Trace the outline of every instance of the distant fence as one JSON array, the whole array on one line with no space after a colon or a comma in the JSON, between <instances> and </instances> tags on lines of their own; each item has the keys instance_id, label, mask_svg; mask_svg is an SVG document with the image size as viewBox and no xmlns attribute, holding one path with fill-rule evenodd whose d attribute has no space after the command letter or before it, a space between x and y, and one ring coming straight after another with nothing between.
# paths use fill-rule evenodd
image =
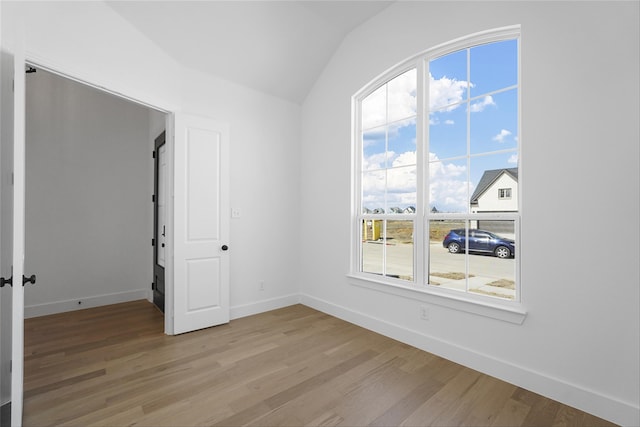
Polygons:
<instances>
[{"instance_id":1,"label":"distant fence","mask_svg":"<svg viewBox=\"0 0 640 427\"><path fill-rule=\"evenodd\" d=\"M387 239L392 239L398 242L409 243L413 241L413 222L405 220L388 220L386 230L384 230L384 220L377 220L370 219L363 221L363 226L362 235L363 241L376 241L385 237L385 231ZM492 232L505 237L512 237L515 233L515 226L514 221L506 220L475 220L470 223L470 228L476 228ZM452 229L464 228L464 221L458 220L432 220L429 225L429 238L433 241L442 241L445 235Z\"/></svg>"},{"instance_id":2,"label":"distant fence","mask_svg":"<svg viewBox=\"0 0 640 427\"><path fill-rule=\"evenodd\" d=\"M488 231L498 234L502 233L511 235L515 233L515 226L514 221L496 220L477 220L478 226L476 228Z\"/></svg>"}]
</instances>

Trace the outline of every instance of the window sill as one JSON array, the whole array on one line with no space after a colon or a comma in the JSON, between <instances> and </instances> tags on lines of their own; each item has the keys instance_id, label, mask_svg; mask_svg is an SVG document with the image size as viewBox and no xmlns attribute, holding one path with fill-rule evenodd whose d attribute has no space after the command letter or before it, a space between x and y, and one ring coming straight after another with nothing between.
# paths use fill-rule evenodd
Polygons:
<instances>
[{"instance_id":1,"label":"window sill","mask_svg":"<svg viewBox=\"0 0 640 427\"><path fill-rule=\"evenodd\" d=\"M349 273L347 276L351 285L357 286L401 297L415 300L481 316L520 325L524 322L527 312L521 304L509 301L502 302L482 301L469 298L465 294L454 291L448 292L444 289L437 289L419 288L414 285L375 279L368 277Z\"/></svg>"}]
</instances>

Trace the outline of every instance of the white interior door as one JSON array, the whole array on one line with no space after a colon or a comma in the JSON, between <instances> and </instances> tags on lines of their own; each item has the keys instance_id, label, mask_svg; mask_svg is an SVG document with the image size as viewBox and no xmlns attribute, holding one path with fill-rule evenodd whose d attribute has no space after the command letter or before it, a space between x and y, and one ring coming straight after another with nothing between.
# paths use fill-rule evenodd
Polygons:
<instances>
[{"instance_id":1,"label":"white interior door","mask_svg":"<svg viewBox=\"0 0 640 427\"><path fill-rule=\"evenodd\" d=\"M11 401L12 314L12 289L8 282L12 277L13 203L13 124L13 77L14 71L13 56L3 50L0 54L0 72L1 80L0 92L1 96L0 103L0 174L1 178L0 187L0 272L4 284L0 290L0 405L8 405ZM4 418L5 410L0 415L0 423L3 427L9 421Z\"/></svg>"},{"instance_id":2,"label":"white interior door","mask_svg":"<svg viewBox=\"0 0 640 427\"><path fill-rule=\"evenodd\" d=\"M173 248L174 252L173 275L173 333L183 333L229 322L229 214L229 130L228 126L208 118L176 113L174 124L174 173L173 178L174 206Z\"/></svg>"},{"instance_id":3,"label":"white interior door","mask_svg":"<svg viewBox=\"0 0 640 427\"><path fill-rule=\"evenodd\" d=\"M10 345L10 362L11 369L10 378L11 426L18 426L22 425L23 397L24 295L23 280L24 254L25 146L25 62L23 58L2 51L2 95L1 104L2 112L1 165L2 185L1 189L2 215L1 222L2 278L12 277L11 294L7 295L7 285L3 289L3 308L6 308L5 301L10 300L11 321L10 340L6 339L7 329L3 324L1 340L3 346ZM2 350L2 363L6 365L5 350ZM4 309L1 315L4 320L8 316ZM1 389L5 392L5 383Z\"/></svg>"},{"instance_id":4,"label":"white interior door","mask_svg":"<svg viewBox=\"0 0 640 427\"><path fill-rule=\"evenodd\" d=\"M24 58L15 57L14 66L14 134L13 157L13 240L12 244L13 252L13 281L12 342L12 392L11 425L21 427L23 410L24 324L24 291L22 279L24 275L25 208L25 129L26 125L25 110L25 63Z\"/></svg>"}]
</instances>

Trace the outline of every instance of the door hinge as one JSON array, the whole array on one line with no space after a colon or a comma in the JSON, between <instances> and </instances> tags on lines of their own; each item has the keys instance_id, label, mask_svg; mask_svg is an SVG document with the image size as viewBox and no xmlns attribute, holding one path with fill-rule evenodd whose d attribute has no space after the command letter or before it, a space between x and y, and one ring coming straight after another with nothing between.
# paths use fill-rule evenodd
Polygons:
<instances>
[{"instance_id":1,"label":"door hinge","mask_svg":"<svg viewBox=\"0 0 640 427\"><path fill-rule=\"evenodd\" d=\"M152 195L152 202L155 202L155 195Z\"/></svg>"},{"instance_id":2,"label":"door hinge","mask_svg":"<svg viewBox=\"0 0 640 427\"><path fill-rule=\"evenodd\" d=\"M156 152L155 149L152 153L152 158L154 158L155 160L156 156Z\"/></svg>"},{"instance_id":3,"label":"door hinge","mask_svg":"<svg viewBox=\"0 0 640 427\"><path fill-rule=\"evenodd\" d=\"M155 239L152 239L152 246L155 246Z\"/></svg>"}]
</instances>

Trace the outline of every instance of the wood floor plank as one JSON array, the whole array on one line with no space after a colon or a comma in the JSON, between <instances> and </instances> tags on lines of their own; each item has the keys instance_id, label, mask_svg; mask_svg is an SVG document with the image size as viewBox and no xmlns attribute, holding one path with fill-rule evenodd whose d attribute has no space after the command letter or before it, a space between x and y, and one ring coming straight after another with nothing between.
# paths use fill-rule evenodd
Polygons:
<instances>
[{"instance_id":1,"label":"wood floor plank","mask_svg":"<svg viewBox=\"0 0 640 427\"><path fill-rule=\"evenodd\" d=\"M135 425L142 426L241 426L301 426L482 425L505 426L545 425L554 426L611 426L608 422L391 339L304 306L297 305L232 321L226 325L176 336L163 335L164 319L154 306L144 300L25 320L24 425L113 426Z\"/></svg>"},{"instance_id":2,"label":"wood floor plank","mask_svg":"<svg viewBox=\"0 0 640 427\"><path fill-rule=\"evenodd\" d=\"M399 400L385 412L370 423L371 426L394 426L399 425L420 407L421 404L433 396L436 392L442 388L442 384L434 380L430 380L421 384Z\"/></svg>"},{"instance_id":3,"label":"wood floor plank","mask_svg":"<svg viewBox=\"0 0 640 427\"><path fill-rule=\"evenodd\" d=\"M445 383L443 387L429 399L422 404L415 412L402 423L403 426L422 426L435 425L436 420L441 416L456 410L459 401L462 395L474 385L479 379L481 374L475 371L465 368L458 371L457 375Z\"/></svg>"},{"instance_id":4,"label":"wood floor plank","mask_svg":"<svg viewBox=\"0 0 640 427\"><path fill-rule=\"evenodd\" d=\"M496 417L492 423L492 427L502 427L521 426L531 409L531 407L519 401L509 398L498 412Z\"/></svg>"},{"instance_id":5,"label":"wood floor plank","mask_svg":"<svg viewBox=\"0 0 640 427\"><path fill-rule=\"evenodd\" d=\"M547 398L542 397L534 402L529 413L523 422L523 426L529 427L530 426L551 426L555 420L560 407L559 403Z\"/></svg>"}]
</instances>

